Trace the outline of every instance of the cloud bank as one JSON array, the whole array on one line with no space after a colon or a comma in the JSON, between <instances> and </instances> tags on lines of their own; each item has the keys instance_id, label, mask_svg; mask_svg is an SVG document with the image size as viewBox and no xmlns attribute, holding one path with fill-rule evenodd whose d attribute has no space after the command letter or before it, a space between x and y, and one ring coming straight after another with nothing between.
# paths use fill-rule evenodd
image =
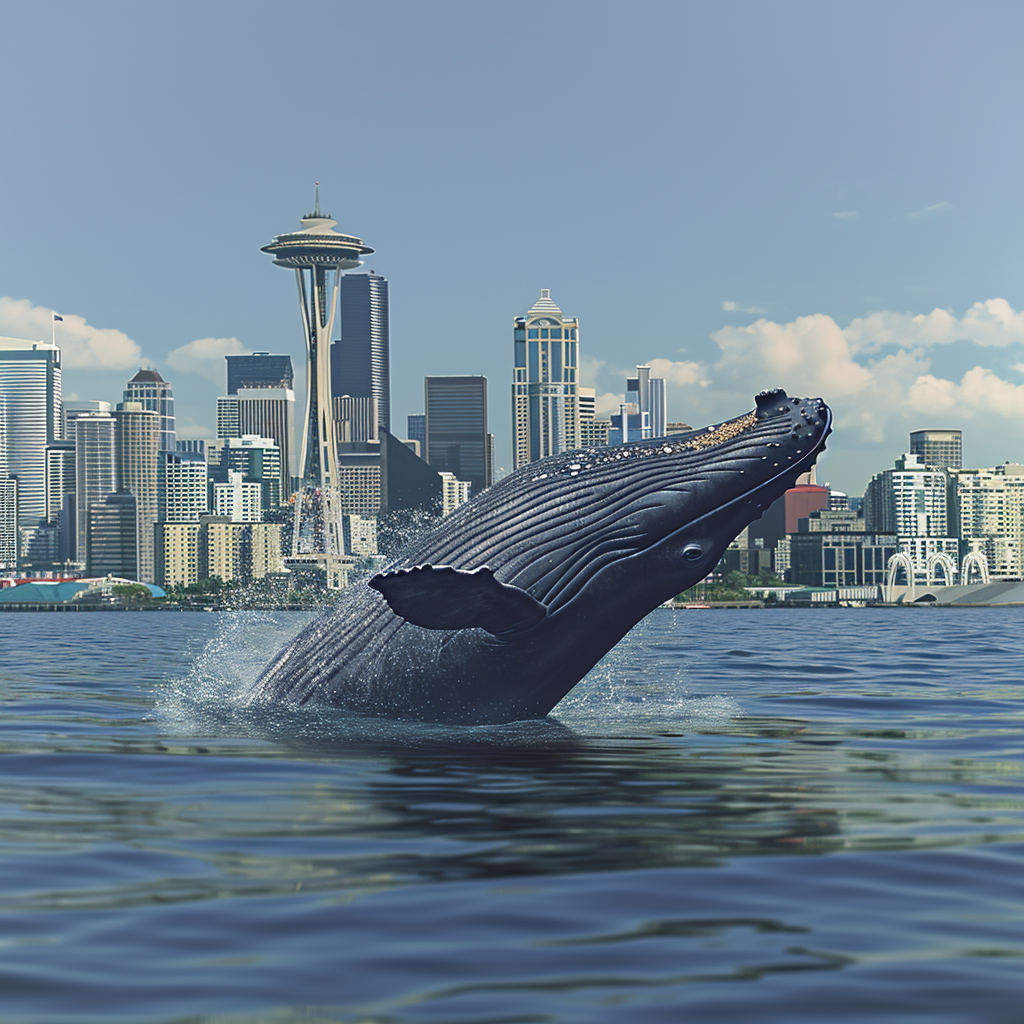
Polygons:
<instances>
[{"instance_id":1,"label":"cloud bank","mask_svg":"<svg viewBox=\"0 0 1024 1024\"><path fill-rule=\"evenodd\" d=\"M217 384L223 384L225 380L225 366L224 357L228 355L245 354L249 351L236 338L204 338L194 340L169 352L164 362L175 371L197 374Z\"/></svg>"},{"instance_id":2,"label":"cloud bank","mask_svg":"<svg viewBox=\"0 0 1024 1024\"><path fill-rule=\"evenodd\" d=\"M137 366L143 361L140 346L120 330L91 326L83 317L68 313L60 313L64 320L56 325L56 339L61 351L62 363L65 368L78 369L126 370ZM34 341L50 341L53 325L53 313L51 309L33 305L29 300L0 297L0 335Z\"/></svg>"}]
</instances>

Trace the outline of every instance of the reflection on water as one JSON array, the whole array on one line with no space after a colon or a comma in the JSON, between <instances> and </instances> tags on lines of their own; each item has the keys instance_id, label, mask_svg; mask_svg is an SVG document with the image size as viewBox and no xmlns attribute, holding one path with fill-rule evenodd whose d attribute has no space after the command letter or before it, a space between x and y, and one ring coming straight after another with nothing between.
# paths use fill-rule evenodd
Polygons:
<instances>
[{"instance_id":1,"label":"reflection on water","mask_svg":"<svg viewBox=\"0 0 1024 1024\"><path fill-rule=\"evenodd\" d=\"M17 1019L451 1021L679 1019L819 1020L823 1004L833 1019L1015 1020L1024 951L1024 810L1020 680L1023 612L916 611L655 613L544 721L471 728L357 719L335 709L243 708L235 700L281 643L308 619L294 614L60 616L6 616L7 638L20 653L0 670L0 944L0 986Z\"/></svg>"}]
</instances>

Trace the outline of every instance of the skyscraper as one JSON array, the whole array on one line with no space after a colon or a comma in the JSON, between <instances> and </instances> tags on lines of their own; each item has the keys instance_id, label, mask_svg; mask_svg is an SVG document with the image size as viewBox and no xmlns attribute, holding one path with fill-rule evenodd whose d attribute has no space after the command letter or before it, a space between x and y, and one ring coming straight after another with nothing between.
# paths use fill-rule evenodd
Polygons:
<instances>
[{"instance_id":1,"label":"skyscraper","mask_svg":"<svg viewBox=\"0 0 1024 1024\"><path fill-rule=\"evenodd\" d=\"M83 413L75 418L76 466L76 498L75 503L77 523L74 557L82 563L87 560L89 509L91 505L102 500L117 489L116 422L111 412L92 411Z\"/></svg>"},{"instance_id":2,"label":"skyscraper","mask_svg":"<svg viewBox=\"0 0 1024 1024\"><path fill-rule=\"evenodd\" d=\"M42 524L46 515L46 445L61 437L60 409L61 405L61 357L59 348L50 343L0 338L0 398L6 406L8 474L18 478L19 520L21 527Z\"/></svg>"},{"instance_id":3,"label":"skyscraper","mask_svg":"<svg viewBox=\"0 0 1024 1024\"><path fill-rule=\"evenodd\" d=\"M126 491L107 495L102 500L91 503L87 509L88 530L88 544L85 557L86 571L89 576L103 576L110 575L131 580L139 580L138 561L138 532L135 496Z\"/></svg>"},{"instance_id":4,"label":"skyscraper","mask_svg":"<svg viewBox=\"0 0 1024 1024\"><path fill-rule=\"evenodd\" d=\"M265 387L261 388L240 388L235 395L220 396L217 401L217 436L223 439L253 435L274 439L281 453L279 493L285 502L299 486L294 476L297 466L294 450L294 392L286 388Z\"/></svg>"},{"instance_id":5,"label":"skyscraper","mask_svg":"<svg viewBox=\"0 0 1024 1024\"><path fill-rule=\"evenodd\" d=\"M548 456L580 447L581 441L578 402L578 319L565 317L551 299L549 289L542 289L540 298L525 316L516 317L514 323L513 429L513 452L515 468Z\"/></svg>"},{"instance_id":6,"label":"skyscraper","mask_svg":"<svg viewBox=\"0 0 1024 1024\"><path fill-rule=\"evenodd\" d=\"M158 466L162 429L161 416L155 411L143 408L140 402L126 401L118 404L115 419L117 423L116 446L119 491L126 491L135 496L138 537L136 548L138 579L144 582L155 582L154 529L158 516L159 502Z\"/></svg>"},{"instance_id":7,"label":"skyscraper","mask_svg":"<svg viewBox=\"0 0 1024 1024\"><path fill-rule=\"evenodd\" d=\"M962 431L958 429L923 429L910 433L910 453L920 457L925 466L937 469L962 469Z\"/></svg>"},{"instance_id":8,"label":"skyscraper","mask_svg":"<svg viewBox=\"0 0 1024 1024\"><path fill-rule=\"evenodd\" d=\"M180 449L174 452L159 452L158 475L158 520L172 522L198 521L199 517L208 513L208 467L205 454Z\"/></svg>"},{"instance_id":9,"label":"skyscraper","mask_svg":"<svg viewBox=\"0 0 1024 1024\"><path fill-rule=\"evenodd\" d=\"M425 409L426 461L439 472L450 472L458 479L470 482L474 497L491 484L494 477L491 461L492 444L487 429L487 381L485 376L466 376L425 377Z\"/></svg>"},{"instance_id":10,"label":"skyscraper","mask_svg":"<svg viewBox=\"0 0 1024 1024\"><path fill-rule=\"evenodd\" d=\"M234 395L241 389L275 388L292 390L294 386L294 372L290 355L277 355L266 352L256 352L249 355L226 355L227 375L227 395Z\"/></svg>"},{"instance_id":11,"label":"skyscraper","mask_svg":"<svg viewBox=\"0 0 1024 1024\"><path fill-rule=\"evenodd\" d=\"M635 404L642 421L646 419L642 438L653 438L666 436L665 383L664 379L651 377L651 367L644 365L637 365L637 377L626 378L626 402Z\"/></svg>"},{"instance_id":12,"label":"skyscraper","mask_svg":"<svg viewBox=\"0 0 1024 1024\"><path fill-rule=\"evenodd\" d=\"M388 280L372 272L368 274L350 274L343 277L341 286L340 339L333 343L331 355L332 393L334 397L375 398L378 404L379 426L390 431L389 307Z\"/></svg>"},{"instance_id":13,"label":"skyscraper","mask_svg":"<svg viewBox=\"0 0 1024 1024\"><path fill-rule=\"evenodd\" d=\"M10 477L8 469L7 426L6 403L4 394L0 391L0 568L14 568L17 564L18 552L17 480Z\"/></svg>"},{"instance_id":14,"label":"skyscraper","mask_svg":"<svg viewBox=\"0 0 1024 1024\"><path fill-rule=\"evenodd\" d=\"M159 451L175 451L176 431L173 394L169 383L155 370L140 369L138 373L129 381L123 396L123 402L139 402L143 409L157 413L159 417Z\"/></svg>"}]
</instances>

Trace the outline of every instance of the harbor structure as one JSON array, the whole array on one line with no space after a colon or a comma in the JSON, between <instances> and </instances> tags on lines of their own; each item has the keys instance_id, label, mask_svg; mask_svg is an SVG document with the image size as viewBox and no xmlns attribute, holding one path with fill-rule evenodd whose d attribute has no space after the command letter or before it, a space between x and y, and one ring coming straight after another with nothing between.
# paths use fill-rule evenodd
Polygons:
<instances>
[{"instance_id":1,"label":"harbor structure","mask_svg":"<svg viewBox=\"0 0 1024 1024\"><path fill-rule=\"evenodd\" d=\"M292 555L299 555L303 537L302 520L304 506L320 505L321 527L306 531L310 553L325 565L328 587L337 588L344 584L343 542L338 494L339 477L332 403L331 342L343 273L362 264L361 257L374 251L355 236L333 231L338 222L321 212L317 186L315 210L302 219L299 231L278 235L261 250L273 256L275 265L295 270L307 355L306 390L298 474L301 491L295 502Z\"/></svg>"},{"instance_id":2,"label":"harbor structure","mask_svg":"<svg viewBox=\"0 0 1024 1024\"><path fill-rule=\"evenodd\" d=\"M578 318L565 317L551 298L549 289L542 289L540 298L525 315L514 318L513 423L513 456L515 468L561 452L579 448L581 443L578 391L578 357L579 325Z\"/></svg>"}]
</instances>

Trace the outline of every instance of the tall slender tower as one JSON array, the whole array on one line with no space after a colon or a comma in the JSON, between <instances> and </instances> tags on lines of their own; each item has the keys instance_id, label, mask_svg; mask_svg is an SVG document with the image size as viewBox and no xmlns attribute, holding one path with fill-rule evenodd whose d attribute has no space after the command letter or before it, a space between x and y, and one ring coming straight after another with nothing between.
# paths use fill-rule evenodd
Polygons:
<instances>
[{"instance_id":1,"label":"tall slender tower","mask_svg":"<svg viewBox=\"0 0 1024 1024\"><path fill-rule=\"evenodd\" d=\"M341 587L343 576L343 541L338 490L339 474L332 413L331 374L331 341L343 272L361 265L361 256L374 252L359 238L333 231L337 222L321 212L317 185L315 210L301 219L302 229L277 236L261 250L274 256L274 264L295 270L308 359L306 400L299 462L300 494L296 499L292 555L298 555L305 492L318 490L322 512L322 534L315 536L315 546L322 549L313 553L324 556L329 587Z\"/></svg>"},{"instance_id":2,"label":"tall slender tower","mask_svg":"<svg viewBox=\"0 0 1024 1024\"><path fill-rule=\"evenodd\" d=\"M542 289L540 298L525 315L514 319L515 356L513 386L513 455L515 468L561 452L580 448L581 442L578 397L578 319L566 317L552 300L548 289Z\"/></svg>"}]
</instances>

